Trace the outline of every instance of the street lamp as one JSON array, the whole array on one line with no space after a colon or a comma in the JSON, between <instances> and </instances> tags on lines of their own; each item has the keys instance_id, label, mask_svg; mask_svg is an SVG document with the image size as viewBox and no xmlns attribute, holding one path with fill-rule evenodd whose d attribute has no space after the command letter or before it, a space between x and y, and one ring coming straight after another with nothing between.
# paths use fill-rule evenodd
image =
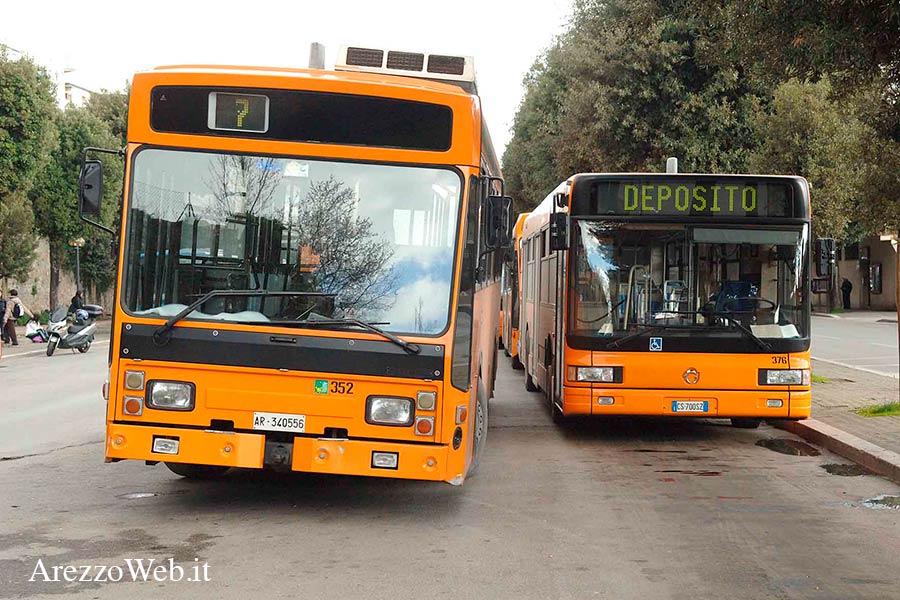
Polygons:
<instances>
[{"instance_id":1,"label":"street lamp","mask_svg":"<svg viewBox=\"0 0 900 600\"><path fill-rule=\"evenodd\" d=\"M80 270L80 250L85 245L85 241L83 237L80 237L69 240L69 245L75 248L76 256L76 292L82 289L81 285Z\"/></svg>"}]
</instances>

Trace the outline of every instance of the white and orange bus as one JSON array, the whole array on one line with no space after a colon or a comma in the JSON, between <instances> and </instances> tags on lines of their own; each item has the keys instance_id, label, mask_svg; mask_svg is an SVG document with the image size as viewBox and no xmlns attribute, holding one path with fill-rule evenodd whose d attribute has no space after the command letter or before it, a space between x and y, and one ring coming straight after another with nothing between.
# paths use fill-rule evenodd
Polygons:
<instances>
[{"instance_id":1,"label":"white and orange bus","mask_svg":"<svg viewBox=\"0 0 900 600\"><path fill-rule=\"evenodd\" d=\"M571 415L652 415L678 417L729 417L736 426L755 427L764 417L802 419L810 415L810 316L809 287L810 213L809 187L804 178L787 176L587 173L574 175L550 193L525 222L522 243L524 265L521 307L522 353L528 390L544 390L556 421Z\"/></svg>"},{"instance_id":2,"label":"white and orange bus","mask_svg":"<svg viewBox=\"0 0 900 600\"><path fill-rule=\"evenodd\" d=\"M501 281L501 345L506 356L511 358L513 369L522 370L522 364L519 359L519 319L520 315L519 300L521 293L521 274L522 264L519 249L524 223L530 213L520 213L513 227L512 244L505 257Z\"/></svg>"},{"instance_id":3,"label":"white and orange bus","mask_svg":"<svg viewBox=\"0 0 900 600\"><path fill-rule=\"evenodd\" d=\"M500 262L508 236L510 199L503 197L498 165L481 112L470 58L353 47L342 49L336 70L172 65L135 75L131 89L117 284L106 413L106 460L112 462L128 459L165 463L176 473L190 477L216 476L233 467L422 479L461 484L483 453L497 352ZM86 159L81 178L82 214L87 221L99 214L102 164Z\"/></svg>"}]
</instances>

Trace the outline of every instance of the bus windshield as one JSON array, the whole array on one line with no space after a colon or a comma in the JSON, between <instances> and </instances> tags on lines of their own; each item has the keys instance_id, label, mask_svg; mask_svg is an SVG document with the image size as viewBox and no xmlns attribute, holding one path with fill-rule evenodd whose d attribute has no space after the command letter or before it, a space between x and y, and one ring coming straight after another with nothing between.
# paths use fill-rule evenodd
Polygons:
<instances>
[{"instance_id":1,"label":"bus windshield","mask_svg":"<svg viewBox=\"0 0 900 600\"><path fill-rule=\"evenodd\" d=\"M263 324L273 321L353 318L378 324L383 329L401 333L439 335L448 325L462 178L455 170L292 158L160 149L140 149L134 159L127 220L125 272L122 295L124 308L131 314L170 318L212 290L299 292L295 295L213 297L186 318Z\"/></svg>"},{"instance_id":2,"label":"bus windshield","mask_svg":"<svg viewBox=\"0 0 900 600\"><path fill-rule=\"evenodd\" d=\"M748 332L758 338L798 339L809 337L809 326L805 279L807 224L791 227L703 225L615 222L577 219L573 227L573 267L570 278L571 292L570 329L574 334L585 336L620 336L652 328L691 332L731 330L736 336Z\"/></svg>"}]
</instances>

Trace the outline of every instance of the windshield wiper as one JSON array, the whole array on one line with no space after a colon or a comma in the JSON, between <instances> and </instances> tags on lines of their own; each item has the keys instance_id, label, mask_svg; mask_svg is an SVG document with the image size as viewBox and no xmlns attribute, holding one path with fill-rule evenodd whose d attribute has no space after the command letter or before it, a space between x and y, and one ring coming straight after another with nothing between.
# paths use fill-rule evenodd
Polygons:
<instances>
[{"instance_id":1,"label":"windshield wiper","mask_svg":"<svg viewBox=\"0 0 900 600\"><path fill-rule=\"evenodd\" d=\"M726 319L740 331L757 345L761 349L767 352L771 352L771 345L764 341L753 333L752 331L727 313L720 311L712 311L706 314L709 314Z\"/></svg>"},{"instance_id":2,"label":"windshield wiper","mask_svg":"<svg viewBox=\"0 0 900 600\"><path fill-rule=\"evenodd\" d=\"M661 330L668 329L684 328L684 326L668 325L663 324L655 325L645 325L646 328L608 343L606 347L609 349L614 349L627 342L645 335L655 333Z\"/></svg>"},{"instance_id":3,"label":"windshield wiper","mask_svg":"<svg viewBox=\"0 0 900 600\"><path fill-rule=\"evenodd\" d=\"M750 339L761 349L767 352L771 352L771 346L756 335L739 321L727 313L714 311L705 313L701 311L665 311L669 313L681 315L693 315L700 314L705 316L712 315L724 318L737 328L740 332ZM613 349L618 347L627 342L645 335L657 332L666 329L682 329L689 328L689 326L679 325L657 324L659 325L644 325L646 328L639 331L613 341L606 345L608 349Z\"/></svg>"},{"instance_id":4,"label":"windshield wiper","mask_svg":"<svg viewBox=\"0 0 900 600\"><path fill-rule=\"evenodd\" d=\"M175 325L210 299L220 297L332 297L337 294L322 292L282 291L254 290L214 290L203 295L154 331L153 336L154 343L160 346L166 345L171 338L171 332Z\"/></svg>"},{"instance_id":5,"label":"windshield wiper","mask_svg":"<svg viewBox=\"0 0 900 600\"><path fill-rule=\"evenodd\" d=\"M421 352L420 346L406 341L397 336L382 329L373 323L351 318L342 318L340 319L320 319L297 321L290 322L295 325L302 326L353 326L358 327L379 335L401 347L409 354L417 354ZM380 324L389 324L387 323L377 323Z\"/></svg>"}]
</instances>

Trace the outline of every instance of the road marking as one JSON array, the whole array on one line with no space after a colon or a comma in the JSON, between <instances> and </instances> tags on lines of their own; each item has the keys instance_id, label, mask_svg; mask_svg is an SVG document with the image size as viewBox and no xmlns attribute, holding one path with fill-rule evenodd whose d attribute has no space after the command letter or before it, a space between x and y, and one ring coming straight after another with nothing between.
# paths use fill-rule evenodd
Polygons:
<instances>
[{"instance_id":1,"label":"road marking","mask_svg":"<svg viewBox=\"0 0 900 600\"><path fill-rule=\"evenodd\" d=\"M838 340L843 338L832 336L823 335L819 334L815 334L814 339L827 339Z\"/></svg>"},{"instance_id":2,"label":"road marking","mask_svg":"<svg viewBox=\"0 0 900 600\"><path fill-rule=\"evenodd\" d=\"M871 345L874 345L888 348L892 349L897 350L897 346L896 345L884 344L876 342L870 342Z\"/></svg>"},{"instance_id":3,"label":"road marking","mask_svg":"<svg viewBox=\"0 0 900 600\"><path fill-rule=\"evenodd\" d=\"M14 354L4 355L1 359L10 359L25 356L37 354L46 354L46 349L41 350L37 350L17 353ZM101 340L92 343L92 346L100 346L109 343L109 340ZM64 350L63 348L58 350Z\"/></svg>"},{"instance_id":4,"label":"road marking","mask_svg":"<svg viewBox=\"0 0 900 600\"><path fill-rule=\"evenodd\" d=\"M900 379L900 374L883 372L837 361L811 356L812 360L817 360L826 363L862 371L867 373L899 379Z\"/></svg>"}]
</instances>

